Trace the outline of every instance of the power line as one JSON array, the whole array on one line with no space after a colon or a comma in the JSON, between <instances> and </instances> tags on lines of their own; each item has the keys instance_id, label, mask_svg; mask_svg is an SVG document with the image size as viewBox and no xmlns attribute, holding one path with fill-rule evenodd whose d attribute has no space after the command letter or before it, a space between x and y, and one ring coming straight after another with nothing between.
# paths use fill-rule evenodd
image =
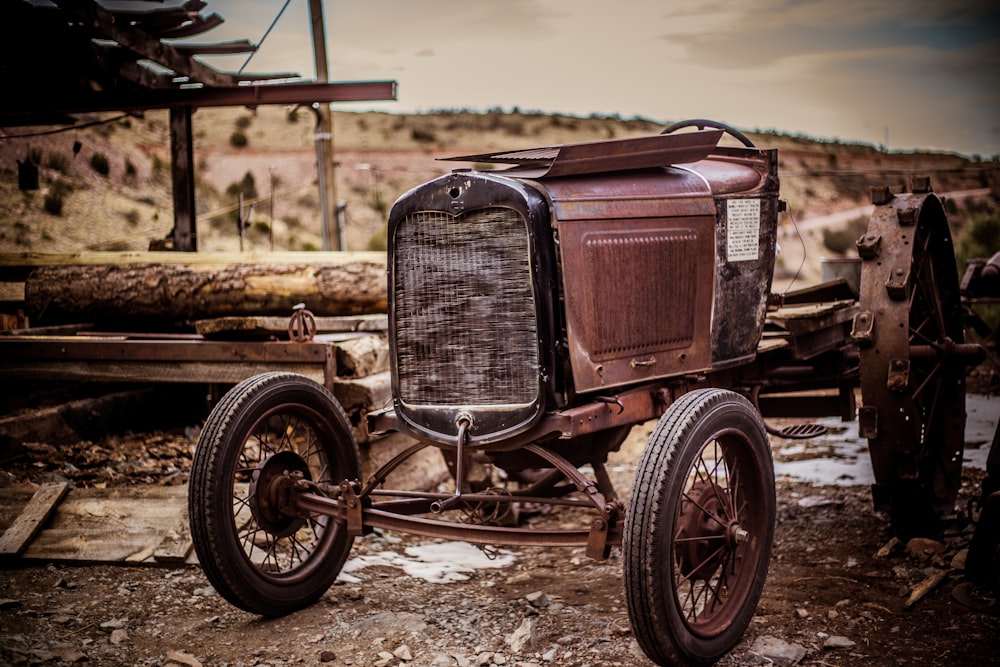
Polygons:
<instances>
[{"instance_id":1,"label":"power line","mask_svg":"<svg viewBox=\"0 0 1000 667\"><path fill-rule=\"evenodd\" d=\"M129 116L129 114L121 114L121 115L106 119L93 121L81 124L75 124L59 128L31 133L19 134L8 134L0 136L0 140L28 138L43 136L78 130L98 125L106 124L118 121Z\"/></svg>"},{"instance_id":2,"label":"power line","mask_svg":"<svg viewBox=\"0 0 1000 667\"><path fill-rule=\"evenodd\" d=\"M286 0L283 6L271 23L258 43L256 49L252 52L250 54L238 71L238 74L241 74L262 45L290 3L290 0Z\"/></svg>"}]
</instances>

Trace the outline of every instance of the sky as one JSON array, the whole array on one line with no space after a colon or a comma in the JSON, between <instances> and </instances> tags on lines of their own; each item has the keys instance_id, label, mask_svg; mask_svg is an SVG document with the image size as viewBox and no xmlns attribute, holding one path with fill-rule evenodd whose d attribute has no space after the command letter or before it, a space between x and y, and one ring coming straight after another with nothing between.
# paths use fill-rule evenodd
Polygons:
<instances>
[{"instance_id":1,"label":"sky","mask_svg":"<svg viewBox=\"0 0 1000 667\"><path fill-rule=\"evenodd\" d=\"M615 115L667 123L690 118L710 118L744 130L773 130L821 139L889 146L890 151L935 150L988 157L1000 154L1000 3L994 0L670 0L328 0L324 3L329 79L335 81L396 80L399 94L394 102L336 104L335 110L376 110L405 113L450 109L539 111L580 116ZM261 46L245 66L247 72L295 72L307 79L315 78L308 0L290 0L270 32L266 34L287 0L208 0L203 13L218 12L225 20L223 25L190 41L209 42L246 38ZM241 69L246 55L206 58L207 63L230 72Z\"/></svg>"}]
</instances>

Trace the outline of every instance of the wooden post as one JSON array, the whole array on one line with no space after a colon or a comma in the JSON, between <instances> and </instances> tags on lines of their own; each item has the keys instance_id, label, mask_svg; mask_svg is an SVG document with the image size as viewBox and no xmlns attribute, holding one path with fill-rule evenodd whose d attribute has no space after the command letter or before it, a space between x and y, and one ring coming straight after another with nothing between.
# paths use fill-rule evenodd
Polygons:
<instances>
[{"instance_id":1,"label":"wooden post","mask_svg":"<svg viewBox=\"0 0 1000 667\"><path fill-rule=\"evenodd\" d=\"M173 251L197 251L196 213L195 200L192 110L190 106L170 107L171 170L174 211Z\"/></svg>"},{"instance_id":2,"label":"wooden post","mask_svg":"<svg viewBox=\"0 0 1000 667\"><path fill-rule=\"evenodd\" d=\"M332 113L329 103L322 103L314 107L317 115L316 136L316 144L320 190L322 235L324 243L323 250L344 250L337 230L336 213L337 199L336 192ZM309 6L317 81L328 82L328 71L324 20L322 0L310 0Z\"/></svg>"}]
</instances>

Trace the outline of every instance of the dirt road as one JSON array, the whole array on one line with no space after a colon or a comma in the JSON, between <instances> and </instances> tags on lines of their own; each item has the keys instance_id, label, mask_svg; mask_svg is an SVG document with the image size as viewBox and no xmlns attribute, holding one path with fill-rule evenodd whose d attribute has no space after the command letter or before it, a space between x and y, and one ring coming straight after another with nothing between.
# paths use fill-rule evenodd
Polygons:
<instances>
[{"instance_id":1,"label":"dirt road","mask_svg":"<svg viewBox=\"0 0 1000 667\"><path fill-rule=\"evenodd\" d=\"M632 638L623 596L620 552L606 562L592 561L575 549L505 549L489 557L474 547L378 532L358 541L341 578L317 604L284 618L265 620L235 609L218 596L196 566L156 567L32 563L8 564L0 580L0 663L13 665L322 665L444 667L640 666L649 665ZM950 593L961 577L960 559L972 533L966 502L978 492L982 472L974 462L966 471L958 510L943 541L915 549L893 544L886 519L873 513L864 475L866 454L847 424L813 446L776 438L772 440L778 474L778 521L775 548L762 600L744 639L720 664L725 666L774 664L852 667L875 665L986 665L1000 655L1000 618L967 610L953 601ZM639 452L653 424L638 426L611 463L612 478L621 492L627 494ZM561 521L558 510L527 519L542 526ZM7 470L8 475L38 475L45 465L30 465L24 470ZM938 581L921 598L908 603L915 590L931 579ZM971 453L982 450L984 436L973 431ZM977 409L995 416L995 401ZM191 432L174 436L193 447Z\"/></svg>"}]
</instances>

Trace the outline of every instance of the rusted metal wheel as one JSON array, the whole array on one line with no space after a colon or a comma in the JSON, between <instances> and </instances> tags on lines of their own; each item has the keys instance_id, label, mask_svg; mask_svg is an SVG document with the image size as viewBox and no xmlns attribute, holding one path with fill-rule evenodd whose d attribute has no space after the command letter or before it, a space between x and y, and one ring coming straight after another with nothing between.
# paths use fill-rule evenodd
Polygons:
<instances>
[{"instance_id":1,"label":"rusted metal wheel","mask_svg":"<svg viewBox=\"0 0 1000 667\"><path fill-rule=\"evenodd\" d=\"M290 502L296 480L334 486L360 477L360 456L349 420L328 390L303 376L286 373L268 373L245 380L227 393L211 414L202 433L194 456L189 491L190 527L198 558L210 582L226 600L245 610L267 616L280 616L313 603L330 587L345 562L353 542L345 525L326 515L297 513Z\"/></svg>"},{"instance_id":2,"label":"rusted metal wheel","mask_svg":"<svg viewBox=\"0 0 1000 667\"><path fill-rule=\"evenodd\" d=\"M941 515L952 511L960 483L965 420L965 366L979 354L978 346L964 344L963 318L956 265L949 227L940 200L931 193L892 195L887 189L873 192L876 207L866 233L857 243L862 260L860 310L855 319L851 336L859 345L862 404L859 413L859 432L868 439L876 485L872 488L876 508L889 512L894 532L902 538L936 533Z\"/></svg>"},{"instance_id":3,"label":"rusted metal wheel","mask_svg":"<svg viewBox=\"0 0 1000 667\"><path fill-rule=\"evenodd\" d=\"M718 660L738 642L755 611L765 581L773 539L776 503L771 453L763 421L748 400L731 391L708 389L687 393L664 413L644 452L632 490L623 543L626 598L635 637L649 658L660 665L703 665Z\"/></svg>"}]
</instances>

